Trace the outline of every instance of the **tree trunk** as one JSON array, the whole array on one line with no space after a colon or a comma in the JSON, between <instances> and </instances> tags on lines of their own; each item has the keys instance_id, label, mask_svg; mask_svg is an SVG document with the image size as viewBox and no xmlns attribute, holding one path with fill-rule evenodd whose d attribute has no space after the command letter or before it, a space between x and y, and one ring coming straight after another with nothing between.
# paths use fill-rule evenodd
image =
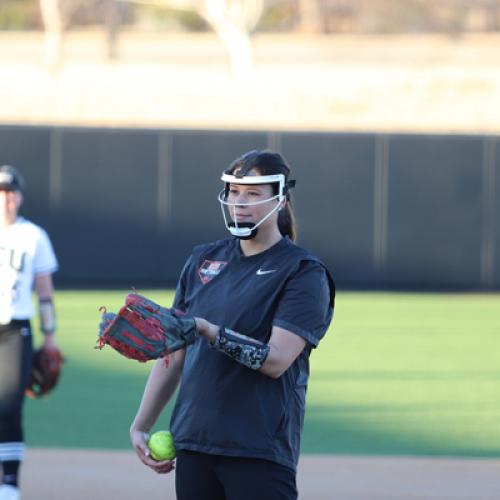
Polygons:
<instances>
[{"instance_id":1,"label":"tree trunk","mask_svg":"<svg viewBox=\"0 0 500 500\"><path fill-rule=\"evenodd\" d=\"M44 52L44 62L47 67L52 70L57 68L61 62L62 58L63 17L61 7L59 0L40 0L40 5L42 17L45 29Z\"/></svg>"},{"instance_id":2,"label":"tree trunk","mask_svg":"<svg viewBox=\"0 0 500 500\"><path fill-rule=\"evenodd\" d=\"M116 60L118 57L118 36L121 20L121 5L115 0L107 0L105 8L105 18L107 45L107 55L109 60Z\"/></svg>"},{"instance_id":3,"label":"tree trunk","mask_svg":"<svg viewBox=\"0 0 500 500\"><path fill-rule=\"evenodd\" d=\"M298 0L299 14L299 30L304 33L320 33L322 29L321 20L321 16L319 0Z\"/></svg>"},{"instance_id":4,"label":"tree trunk","mask_svg":"<svg viewBox=\"0 0 500 500\"><path fill-rule=\"evenodd\" d=\"M257 23L263 11L263 0L204 0L204 6L202 14L211 25L223 43L229 56L229 62L233 76L239 80L243 80L249 77L252 71L253 56L250 38L250 33Z\"/></svg>"}]
</instances>

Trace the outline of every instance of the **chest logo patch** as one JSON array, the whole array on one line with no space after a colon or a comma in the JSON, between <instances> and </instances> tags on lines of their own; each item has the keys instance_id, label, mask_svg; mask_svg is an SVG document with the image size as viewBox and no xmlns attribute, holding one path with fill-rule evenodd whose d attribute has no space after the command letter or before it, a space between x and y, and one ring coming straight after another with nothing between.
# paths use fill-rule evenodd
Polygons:
<instances>
[{"instance_id":1,"label":"chest logo patch","mask_svg":"<svg viewBox=\"0 0 500 500\"><path fill-rule=\"evenodd\" d=\"M202 264L198 270L198 274L202 283L206 284L218 275L228 263L224 261L215 261L205 260Z\"/></svg>"}]
</instances>

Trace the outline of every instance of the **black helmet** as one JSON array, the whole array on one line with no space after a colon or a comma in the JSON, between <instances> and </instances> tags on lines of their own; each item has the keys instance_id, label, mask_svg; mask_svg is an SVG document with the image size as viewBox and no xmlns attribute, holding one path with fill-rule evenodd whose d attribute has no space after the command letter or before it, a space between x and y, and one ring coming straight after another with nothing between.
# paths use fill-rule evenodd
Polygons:
<instances>
[{"instance_id":1,"label":"black helmet","mask_svg":"<svg viewBox=\"0 0 500 500\"><path fill-rule=\"evenodd\" d=\"M0 190L13 191L22 191L24 187L24 179L15 167L8 165L2 165L0 168Z\"/></svg>"}]
</instances>

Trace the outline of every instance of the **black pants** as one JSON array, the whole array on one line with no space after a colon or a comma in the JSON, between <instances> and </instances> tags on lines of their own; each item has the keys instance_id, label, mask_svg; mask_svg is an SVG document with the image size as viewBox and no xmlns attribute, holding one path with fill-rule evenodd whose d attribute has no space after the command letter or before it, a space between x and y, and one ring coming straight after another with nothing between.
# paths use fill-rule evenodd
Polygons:
<instances>
[{"instance_id":1,"label":"black pants","mask_svg":"<svg viewBox=\"0 0 500 500\"><path fill-rule=\"evenodd\" d=\"M177 500L297 500L296 478L295 471L277 463L259 459L230 457L179 450L176 462L176 486Z\"/></svg>"},{"instance_id":2,"label":"black pants","mask_svg":"<svg viewBox=\"0 0 500 500\"><path fill-rule=\"evenodd\" d=\"M14 321L7 325L0 325L0 443L23 443L22 416L22 410L25 394L25 389L30 375L32 355L32 337L29 321Z\"/></svg>"}]
</instances>

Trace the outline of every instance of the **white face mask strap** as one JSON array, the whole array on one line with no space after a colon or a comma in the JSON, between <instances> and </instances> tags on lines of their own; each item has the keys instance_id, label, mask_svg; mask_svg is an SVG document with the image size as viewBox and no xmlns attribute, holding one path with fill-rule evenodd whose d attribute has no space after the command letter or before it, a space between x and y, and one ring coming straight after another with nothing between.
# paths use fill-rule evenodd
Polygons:
<instances>
[{"instance_id":1,"label":"white face mask strap","mask_svg":"<svg viewBox=\"0 0 500 500\"><path fill-rule=\"evenodd\" d=\"M258 227L265 221L274 213L278 211L283 205L283 203L281 199L274 208L263 218L256 224L255 224L253 229L255 229Z\"/></svg>"}]
</instances>

